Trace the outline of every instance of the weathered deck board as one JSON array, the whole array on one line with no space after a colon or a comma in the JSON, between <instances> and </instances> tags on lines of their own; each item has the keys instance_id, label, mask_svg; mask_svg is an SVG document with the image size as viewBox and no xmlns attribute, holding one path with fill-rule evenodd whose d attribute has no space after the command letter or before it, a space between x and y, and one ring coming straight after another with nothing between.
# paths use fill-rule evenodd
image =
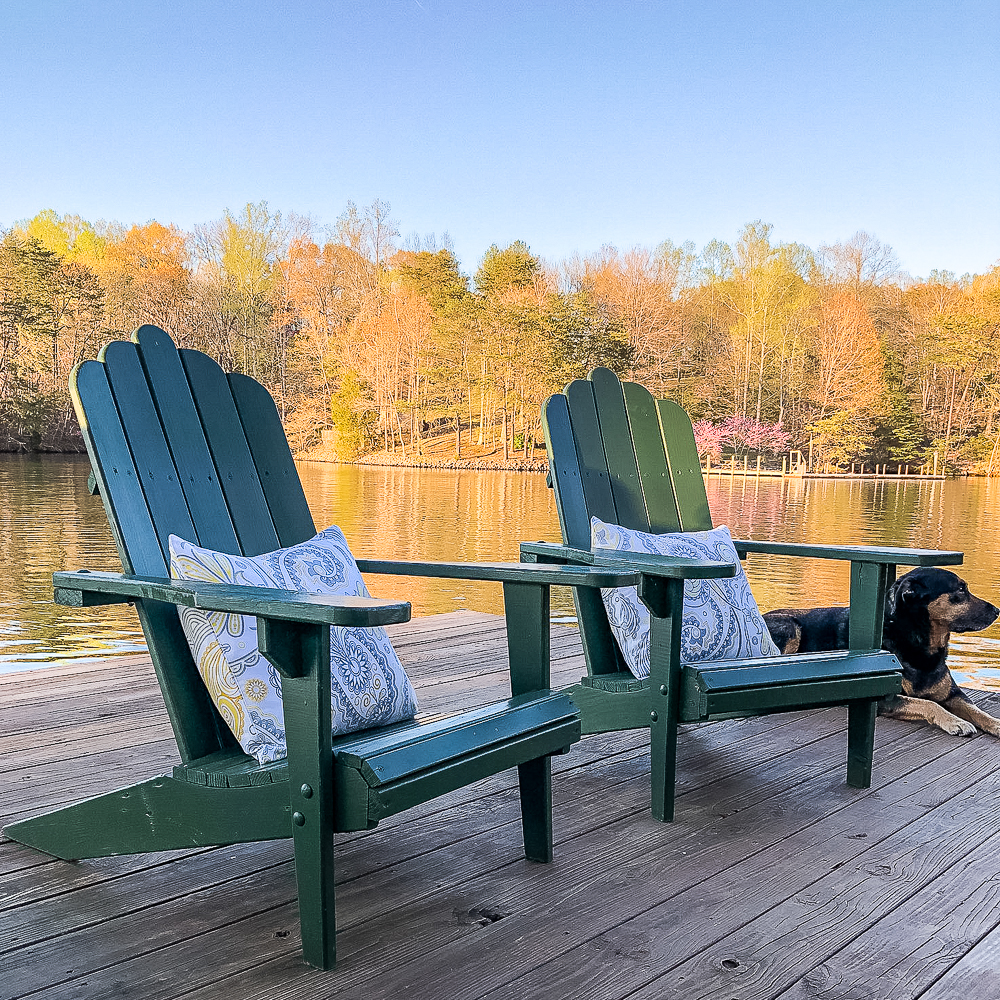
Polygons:
<instances>
[{"instance_id":1,"label":"weathered deck board","mask_svg":"<svg viewBox=\"0 0 1000 1000\"><path fill-rule=\"evenodd\" d=\"M338 966L331 973L312 970L300 961L291 844L287 841L72 863L56 861L9 841L0 841L0 1000L84 997L305 1000L323 997L585 998L831 998L995 996L1000 915L1000 741L957 739L926 727L880 719L873 788L862 792L844 784L845 712L835 709L685 727L680 741L678 820L665 827L649 818L649 742L636 732L589 737L554 764L556 861L548 867L523 861L514 776L502 775L386 820L376 831L338 836ZM108 665L79 664L0 678L0 823L160 772L175 760L164 712L149 703L156 690L148 660L133 658ZM394 640L427 712L466 707L502 695L506 682L503 619L461 612L394 627ZM556 683L570 684L583 670L575 632L556 627L553 642Z\"/></svg>"}]
</instances>

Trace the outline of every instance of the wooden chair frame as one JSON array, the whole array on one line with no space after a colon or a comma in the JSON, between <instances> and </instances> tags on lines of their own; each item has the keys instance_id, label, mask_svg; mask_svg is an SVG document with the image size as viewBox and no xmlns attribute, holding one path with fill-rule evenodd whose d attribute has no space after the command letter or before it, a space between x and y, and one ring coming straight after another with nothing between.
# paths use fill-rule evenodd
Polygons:
<instances>
[{"instance_id":1,"label":"wooden chair frame","mask_svg":"<svg viewBox=\"0 0 1000 1000\"><path fill-rule=\"evenodd\" d=\"M627 671L598 591L576 588L575 599L589 674L569 690L581 713L584 733L652 727L652 815L663 821L673 819L677 723L832 705L848 706L847 781L863 789L871 784L877 702L901 691L899 661L880 649L886 590L894 579L897 565L952 565L962 562L961 552L870 546L839 546L733 540L741 559L749 553L851 561L849 651L688 665L679 662L683 581L645 577L639 593L651 612L651 678L639 681ZM662 558L624 553L591 553L591 517L652 533L707 530L713 527L690 417L671 400L655 400L642 385L621 382L611 370L601 368L546 400L542 413L550 471L564 544L523 543L521 561L535 563L617 566L651 573Z\"/></svg>"},{"instance_id":2,"label":"wooden chair frame","mask_svg":"<svg viewBox=\"0 0 1000 1000\"><path fill-rule=\"evenodd\" d=\"M362 572L494 581L503 585L508 628L511 699L441 719L417 721L331 738L330 626L370 627L409 620L409 603L350 597L321 597L277 590L169 580L167 536L172 533L218 551L254 555L302 542L316 532L273 400L259 383L241 374L227 375L205 354L176 348L164 330L144 325L129 342L115 342L73 371L71 390L93 471L122 560L125 574L80 571L54 574L55 600L77 607L134 602L149 648L181 759L171 773L10 825L4 835L61 858L74 859L293 837L304 958L325 969L335 962L334 831L370 829L386 816L507 769L518 768L525 855L541 863L552 859L550 756L567 750L580 736L579 714L567 694L550 691L549 589L554 583L586 589L638 581L634 572L586 567L358 560ZM193 661L178 619L179 605L257 616L260 649L281 673L288 759L262 766L244 753L216 710ZM695 566L688 571L718 575L726 569Z\"/></svg>"}]
</instances>

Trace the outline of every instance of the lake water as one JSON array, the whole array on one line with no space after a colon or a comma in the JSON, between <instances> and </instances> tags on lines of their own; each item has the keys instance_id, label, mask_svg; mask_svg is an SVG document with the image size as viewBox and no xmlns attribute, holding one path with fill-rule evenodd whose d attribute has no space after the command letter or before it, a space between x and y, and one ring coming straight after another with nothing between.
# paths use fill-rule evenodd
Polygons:
<instances>
[{"instance_id":1,"label":"lake water","mask_svg":"<svg viewBox=\"0 0 1000 1000\"><path fill-rule=\"evenodd\" d=\"M118 571L120 566L100 500L87 494L88 461L82 456L0 456L0 673L39 667L62 660L120 655L145 649L134 612L126 606L81 611L52 604L51 575L55 570L85 568ZM559 540L558 523L552 497L542 474L365 467L302 462L300 471L317 527L340 524L357 556L451 560L516 560L520 540ZM714 523L729 525L735 536L755 539L896 545L963 550L967 555L961 572L975 593L1000 604L1000 482L983 480L918 481L902 482L712 478L708 486ZM760 608L847 603L848 564L751 556L745 566ZM465 608L501 613L500 585L376 577L367 582L376 596L411 600L415 616ZM967 683L1000 689L1000 625L985 632L953 638L951 664ZM556 617L572 621L572 602L567 592L556 592L552 601Z\"/></svg>"}]
</instances>

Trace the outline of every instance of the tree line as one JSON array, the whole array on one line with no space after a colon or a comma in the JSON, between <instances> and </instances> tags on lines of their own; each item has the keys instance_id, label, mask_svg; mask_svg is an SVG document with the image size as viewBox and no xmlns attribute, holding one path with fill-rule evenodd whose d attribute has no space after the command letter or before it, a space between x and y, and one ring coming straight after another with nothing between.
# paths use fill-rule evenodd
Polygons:
<instances>
[{"instance_id":1,"label":"tree line","mask_svg":"<svg viewBox=\"0 0 1000 1000\"><path fill-rule=\"evenodd\" d=\"M925 281L901 275L892 249L866 233L814 250L797 243L775 243L771 226L758 221L746 225L733 245L714 240L699 251L689 242L621 251L609 245L592 254L546 263L522 242L488 248L473 274L463 274L448 238L401 236L385 202L359 208L350 202L335 224L322 232L310 219L273 212L264 201L187 232L156 222L128 227L45 211L0 233L0 449L63 449L78 443L65 385L72 366L146 322L164 326L181 346L196 348L266 384L277 402L294 448L304 449L326 436L344 459L379 450L419 457L429 434L450 433L458 457L473 444L509 456L530 455L540 437L539 408L543 398L603 364L682 404L697 422L699 443L707 457L800 448L822 464L923 464L934 451L951 471L1000 472L1000 264L976 277L935 270Z\"/></svg>"}]
</instances>

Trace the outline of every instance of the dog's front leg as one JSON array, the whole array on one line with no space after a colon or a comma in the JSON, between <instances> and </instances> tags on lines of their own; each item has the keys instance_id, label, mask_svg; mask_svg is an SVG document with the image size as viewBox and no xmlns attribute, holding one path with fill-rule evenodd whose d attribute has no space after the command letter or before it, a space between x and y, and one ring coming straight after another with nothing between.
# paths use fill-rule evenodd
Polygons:
<instances>
[{"instance_id":1,"label":"dog's front leg","mask_svg":"<svg viewBox=\"0 0 1000 1000\"><path fill-rule=\"evenodd\" d=\"M908 721L923 721L936 726L951 735L962 736L974 736L977 732L976 726L951 713L941 704L921 698L915 698L903 695L897 695L885 702L879 709L879 714L885 717Z\"/></svg>"},{"instance_id":2,"label":"dog's front leg","mask_svg":"<svg viewBox=\"0 0 1000 1000\"><path fill-rule=\"evenodd\" d=\"M985 732L996 737L1000 738L1000 720L990 715L972 702L963 691L959 691L950 697L943 703L945 708L955 716L966 720Z\"/></svg>"}]
</instances>

